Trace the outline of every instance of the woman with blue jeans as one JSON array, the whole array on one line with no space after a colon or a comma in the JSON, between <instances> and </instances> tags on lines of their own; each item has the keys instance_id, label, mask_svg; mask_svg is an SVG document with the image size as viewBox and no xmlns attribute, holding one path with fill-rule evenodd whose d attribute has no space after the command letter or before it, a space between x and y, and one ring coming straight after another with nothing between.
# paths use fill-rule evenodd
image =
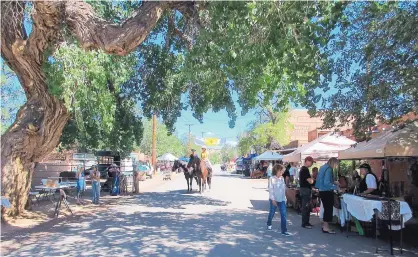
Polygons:
<instances>
[{"instance_id":1,"label":"woman with blue jeans","mask_svg":"<svg viewBox=\"0 0 418 257\"><path fill-rule=\"evenodd\" d=\"M286 186L283 176L284 170L284 166L279 164L278 164L273 167L272 174L273 175L270 179L269 188L269 197L270 209L268 218L267 223L267 229L270 230L272 229L272 220L276 211L279 207L281 218L281 231L282 235L287 236L291 236L287 231L286 208L286 198L285 194Z\"/></svg>"},{"instance_id":2,"label":"woman with blue jeans","mask_svg":"<svg viewBox=\"0 0 418 257\"><path fill-rule=\"evenodd\" d=\"M82 202L81 198L85 190L85 176L83 166L79 166L77 170L76 176L77 180L77 204L82 204Z\"/></svg>"},{"instance_id":3,"label":"woman with blue jeans","mask_svg":"<svg viewBox=\"0 0 418 257\"><path fill-rule=\"evenodd\" d=\"M96 166L93 166L91 177L92 181L93 199L92 203L95 204L99 204L100 194L100 172L98 171Z\"/></svg>"}]
</instances>

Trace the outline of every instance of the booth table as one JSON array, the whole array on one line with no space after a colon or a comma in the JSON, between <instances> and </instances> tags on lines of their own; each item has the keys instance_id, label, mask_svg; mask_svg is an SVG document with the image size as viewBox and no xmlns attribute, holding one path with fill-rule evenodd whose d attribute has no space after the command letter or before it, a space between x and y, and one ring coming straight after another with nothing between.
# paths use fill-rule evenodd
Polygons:
<instances>
[{"instance_id":1,"label":"booth table","mask_svg":"<svg viewBox=\"0 0 418 257\"><path fill-rule=\"evenodd\" d=\"M341 201L341 209L333 208L333 215L339 219L341 227L345 226L346 221L350 220L350 215L361 221L367 222L372 220L375 211L381 212L384 200L371 200L363 198L364 197L348 194L344 194ZM404 223L412 218L412 212L408 204L404 201L400 201L400 213L402 216ZM321 201L320 212L320 217L322 220L323 214L323 207ZM392 230L398 230L400 227L392 226Z\"/></svg>"},{"instance_id":2,"label":"booth table","mask_svg":"<svg viewBox=\"0 0 418 257\"><path fill-rule=\"evenodd\" d=\"M366 199L362 197L349 194L344 194L343 197L342 202L344 202L347 208L347 212L351 215L357 219L361 221L371 221L375 212L375 211L380 212L382 211L383 205L382 203L386 200L374 200ZM403 224L407 221L412 218L412 211L407 203L403 201L400 201L400 213L402 216ZM398 227L392 226L391 230L396 230L401 229Z\"/></svg>"}]
</instances>

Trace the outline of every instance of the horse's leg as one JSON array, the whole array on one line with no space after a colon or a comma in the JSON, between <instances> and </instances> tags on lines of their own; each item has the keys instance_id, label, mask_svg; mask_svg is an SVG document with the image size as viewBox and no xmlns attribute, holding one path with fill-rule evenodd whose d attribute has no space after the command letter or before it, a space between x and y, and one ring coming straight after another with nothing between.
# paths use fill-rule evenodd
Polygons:
<instances>
[{"instance_id":1,"label":"horse's leg","mask_svg":"<svg viewBox=\"0 0 418 257\"><path fill-rule=\"evenodd\" d=\"M207 176L203 175L203 190L206 190L206 188Z\"/></svg>"},{"instance_id":2,"label":"horse's leg","mask_svg":"<svg viewBox=\"0 0 418 257\"><path fill-rule=\"evenodd\" d=\"M192 190L192 186L193 176L189 176L190 182L190 192L194 191Z\"/></svg>"},{"instance_id":3,"label":"horse's leg","mask_svg":"<svg viewBox=\"0 0 418 257\"><path fill-rule=\"evenodd\" d=\"M211 176L208 176L207 180L209 188L210 190L211 188Z\"/></svg>"},{"instance_id":4,"label":"horse's leg","mask_svg":"<svg viewBox=\"0 0 418 257\"><path fill-rule=\"evenodd\" d=\"M199 191L201 194L201 181L199 176L197 179L197 180L199 187Z\"/></svg>"},{"instance_id":5,"label":"horse's leg","mask_svg":"<svg viewBox=\"0 0 418 257\"><path fill-rule=\"evenodd\" d=\"M186 176L185 175L188 188L187 191L189 192L190 191L189 184L189 178L190 177Z\"/></svg>"}]
</instances>

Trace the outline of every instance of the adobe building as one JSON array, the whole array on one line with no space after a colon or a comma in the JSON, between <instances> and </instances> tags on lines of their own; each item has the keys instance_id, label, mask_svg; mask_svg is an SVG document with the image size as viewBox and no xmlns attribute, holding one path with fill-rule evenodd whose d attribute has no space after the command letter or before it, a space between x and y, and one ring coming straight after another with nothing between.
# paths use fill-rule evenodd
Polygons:
<instances>
[{"instance_id":1,"label":"adobe building","mask_svg":"<svg viewBox=\"0 0 418 257\"><path fill-rule=\"evenodd\" d=\"M297 148L307 143L316 139L317 138L330 132L332 130L323 130L319 129L323 123L321 118L317 117L310 117L306 109L294 109L289 112L289 121L293 126L293 130L291 133L290 138L291 142L283 148L287 149L292 149Z\"/></svg>"}]
</instances>

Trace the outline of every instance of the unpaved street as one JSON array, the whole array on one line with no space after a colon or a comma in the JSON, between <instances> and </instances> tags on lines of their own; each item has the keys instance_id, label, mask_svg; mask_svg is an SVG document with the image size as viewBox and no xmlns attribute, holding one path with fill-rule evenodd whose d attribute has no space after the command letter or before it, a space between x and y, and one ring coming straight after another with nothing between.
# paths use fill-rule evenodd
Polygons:
<instances>
[{"instance_id":1,"label":"unpaved street","mask_svg":"<svg viewBox=\"0 0 418 257\"><path fill-rule=\"evenodd\" d=\"M313 215L312 222L316 226L311 230L306 230L300 227L300 216L289 210L288 214L289 230L294 236L284 238L277 230L279 223L279 214L275 218L273 224L275 230L265 232L268 204L267 180L248 180L237 175L230 175L216 170L212 190L201 195L196 191L192 193L186 193L186 183L183 177L179 176L150 192L139 195L133 198L121 198L120 202L106 211L81 217L67 222L63 222L42 230L12 238L2 238L2 253L6 256L139 256L217 256L234 257L257 256L387 256L386 252L380 255L374 254L374 241L368 238L360 237L346 238L345 234L328 235L321 233L319 219ZM416 256L409 252L402 256Z\"/></svg>"}]
</instances>

